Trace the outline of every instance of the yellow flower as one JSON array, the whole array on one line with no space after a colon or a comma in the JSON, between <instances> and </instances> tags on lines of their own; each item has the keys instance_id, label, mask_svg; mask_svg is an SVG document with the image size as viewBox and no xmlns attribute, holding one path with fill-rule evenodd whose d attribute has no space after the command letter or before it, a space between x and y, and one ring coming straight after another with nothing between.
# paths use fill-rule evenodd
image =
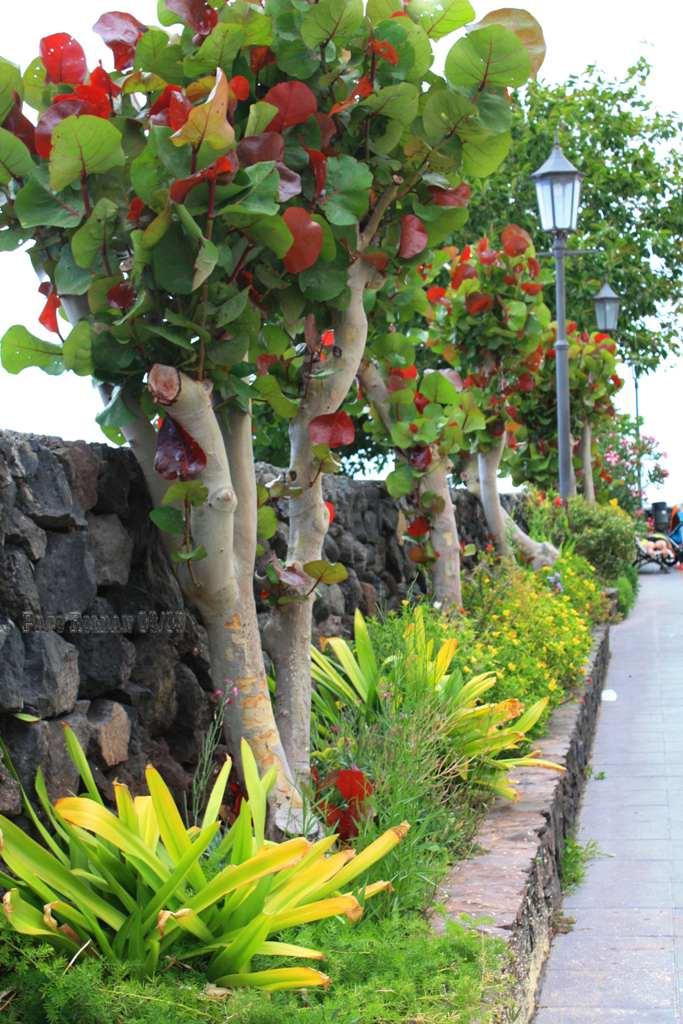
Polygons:
<instances>
[{"instance_id":1,"label":"yellow flower","mask_svg":"<svg viewBox=\"0 0 683 1024\"><path fill-rule=\"evenodd\" d=\"M512 672L516 671L517 667L515 663L511 662L507 663L507 668Z\"/></svg>"},{"instance_id":2,"label":"yellow flower","mask_svg":"<svg viewBox=\"0 0 683 1024\"><path fill-rule=\"evenodd\" d=\"M558 685L556 681L555 680L551 680L548 684L548 690L553 691L557 689Z\"/></svg>"}]
</instances>

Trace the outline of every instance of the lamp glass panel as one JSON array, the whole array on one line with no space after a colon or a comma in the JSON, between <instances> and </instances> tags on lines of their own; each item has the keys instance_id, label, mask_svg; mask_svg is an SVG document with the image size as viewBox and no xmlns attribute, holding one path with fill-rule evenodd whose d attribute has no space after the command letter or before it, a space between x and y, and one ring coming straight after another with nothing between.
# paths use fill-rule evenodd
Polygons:
<instances>
[{"instance_id":1,"label":"lamp glass panel","mask_svg":"<svg viewBox=\"0 0 683 1024\"><path fill-rule=\"evenodd\" d=\"M552 194L552 185L550 180L544 177L536 180L535 184L538 207L542 230L547 231L553 231L555 226L554 222Z\"/></svg>"},{"instance_id":2,"label":"lamp glass panel","mask_svg":"<svg viewBox=\"0 0 683 1024\"><path fill-rule=\"evenodd\" d=\"M572 176L561 174L552 177L552 192L554 212L554 229L560 231L570 231L575 229L578 212L578 184L576 179Z\"/></svg>"}]
</instances>

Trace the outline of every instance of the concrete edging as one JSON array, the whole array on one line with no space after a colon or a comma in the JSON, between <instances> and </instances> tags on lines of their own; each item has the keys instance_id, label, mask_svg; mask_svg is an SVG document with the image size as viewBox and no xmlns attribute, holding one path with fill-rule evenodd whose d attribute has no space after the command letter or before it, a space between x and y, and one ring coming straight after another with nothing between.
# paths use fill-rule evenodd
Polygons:
<instances>
[{"instance_id":1,"label":"concrete edging","mask_svg":"<svg viewBox=\"0 0 683 1024\"><path fill-rule=\"evenodd\" d=\"M481 931L504 940L511 952L511 970L514 980L514 1007L504 1019L515 1024L527 1024L533 1015L536 991L553 933L553 919L561 904L560 864L566 838L576 825L609 659L609 625L596 628L584 683L577 696L554 711L545 737L536 745L544 757L564 765L567 771L561 775L541 769L525 769L516 779L520 799L514 803L498 800L486 815L475 837L475 843L483 852L454 866L438 888L435 902L445 909L445 919L456 920L464 916L489 919L492 923L480 926ZM442 919L435 916L432 924L438 932L443 928Z\"/></svg>"}]
</instances>

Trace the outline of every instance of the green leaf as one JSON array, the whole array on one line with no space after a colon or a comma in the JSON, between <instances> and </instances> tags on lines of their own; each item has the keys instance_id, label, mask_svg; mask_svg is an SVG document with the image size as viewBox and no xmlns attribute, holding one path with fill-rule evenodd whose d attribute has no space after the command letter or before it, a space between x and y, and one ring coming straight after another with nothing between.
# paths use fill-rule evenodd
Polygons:
<instances>
[{"instance_id":1,"label":"green leaf","mask_svg":"<svg viewBox=\"0 0 683 1024\"><path fill-rule=\"evenodd\" d=\"M488 131L495 133L501 133L509 130L512 122L512 106L510 100L503 95L491 92L483 92L478 98L477 104L478 120L482 127Z\"/></svg>"},{"instance_id":2,"label":"green leaf","mask_svg":"<svg viewBox=\"0 0 683 1024\"><path fill-rule=\"evenodd\" d=\"M464 208L439 208L439 215L437 219L426 223L428 238L428 244L432 247L440 245L463 227L469 216L468 210Z\"/></svg>"},{"instance_id":3,"label":"green leaf","mask_svg":"<svg viewBox=\"0 0 683 1024\"><path fill-rule=\"evenodd\" d=\"M462 169L464 174L474 177L486 177L498 169L510 151L512 144L512 135L508 132L494 134L468 126L463 129L461 137L463 142L462 157Z\"/></svg>"},{"instance_id":4,"label":"green leaf","mask_svg":"<svg viewBox=\"0 0 683 1024\"><path fill-rule=\"evenodd\" d=\"M21 246L27 237L27 233L19 229L3 228L0 231L0 252L14 251Z\"/></svg>"},{"instance_id":5,"label":"green leaf","mask_svg":"<svg viewBox=\"0 0 683 1024\"><path fill-rule=\"evenodd\" d=\"M258 101L250 106L244 137L260 134L265 130L278 112L278 108L272 104L262 101Z\"/></svg>"},{"instance_id":6,"label":"green leaf","mask_svg":"<svg viewBox=\"0 0 683 1024\"><path fill-rule=\"evenodd\" d=\"M347 155L329 158L327 162L327 173L326 196L324 203L324 213L330 223L341 226L357 224L358 220L367 213L369 206L369 194L373 180L372 173L366 165Z\"/></svg>"},{"instance_id":7,"label":"green leaf","mask_svg":"<svg viewBox=\"0 0 683 1024\"><path fill-rule=\"evenodd\" d=\"M208 489L201 481L196 480L171 483L163 497L162 502L163 507L177 503L184 503L187 499L193 507L198 507L204 504L208 498Z\"/></svg>"},{"instance_id":8,"label":"green leaf","mask_svg":"<svg viewBox=\"0 0 683 1024\"><path fill-rule=\"evenodd\" d=\"M63 355L64 367L80 376L89 376L93 374L92 347L91 329L88 320L83 320L72 329L63 346Z\"/></svg>"},{"instance_id":9,"label":"green leaf","mask_svg":"<svg viewBox=\"0 0 683 1024\"><path fill-rule=\"evenodd\" d=\"M203 545L201 545L189 551L174 551L171 556L172 561L179 563L187 563L187 562L204 560L208 557L208 553Z\"/></svg>"},{"instance_id":10,"label":"green leaf","mask_svg":"<svg viewBox=\"0 0 683 1024\"><path fill-rule=\"evenodd\" d=\"M385 482L387 490L391 497L398 498L405 496L411 493L415 486L415 478L409 465L403 463L388 475Z\"/></svg>"},{"instance_id":11,"label":"green leaf","mask_svg":"<svg viewBox=\"0 0 683 1024\"><path fill-rule=\"evenodd\" d=\"M507 317L507 326L509 330L518 331L523 328L527 320L528 310L526 303L522 301L513 300L505 303L505 310Z\"/></svg>"},{"instance_id":12,"label":"green leaf","mask_svg":"<svg viewBox=\"0 0 683 1024\"><path fill-rule=\"evenodd\" d=\"M325 45L333 39L337 45L343 44L353 37L361 26L363 19L363 0L346 0L342 3L337 0L318 0L320 1L306 10L302 18L300 32L303 40L310 49Z\"/></svg>"},{"instance_id":13,"label":"green leaf","mask_svg":"<svg viewBox=\"0 0 683 1024\"><path fill-rule=\"evenodd\" d=\"M68 117L57 125L52 136L53 147L50 156L50 185L56 191L60 191L73 182L91 174L101 174L125 163L125 156L121 145L122 137L120 132L114 125L100 117L88 115Z\"/></svg>"},{"instance_id":14,"label":"green leaf","mask_svg":"<svg viewBox=\"0 0 683 1024\"><path fill-rule=\"evenodd\" d=\"M0 124L4 121L14 104L14 95L15 93L22 97L24 92L21 72L17 66L4 58L0 58Z\"/></svg>"},{"instance_id":15,"label":"green leaf","mask_svg":"<svg viewBox=\"0 0 683 1024\"><path fill-rule=\"evenodd\" d=\"M193 273L194 256L193 247L188 245L187 237L178 224L174 224L151 253L151 263L157 287L171 295L190 295L193 290Z\"/></svg>"},{"instance_id":16,"label":"green leaf","mask_svg":"<svg viewBox=\"0 0 683 1024\"><path fill-rule=\"evenodd\" d=\"M218 67L222 68L229 77L234 61L239 51L246 43L244 31L238 24L220 22L212 31L203 42L195 54L185 58L183 69L185 75L192 78L215 73ZM172 82L178 79L167 79Z\"/></svg>"},{"instance_id":17,"label":"green leaf","mask_svg":"<svg viewBox=\"0 0 683 1024\"><path fill-rule=\"evenodd\" d=\"M257 516L257 536L260 541L267 541L275 534L278 524L277 516L273 508L267 505L263 505L258 509Z\"/></svg>"},{"instance_id":18,"label":"green leaf","mask_svg":"<svg viewBox=\"0 0 683 1024\"><path fill-rule=\"evenodd\" d=\"M162 531L176 535L183 535L185 531L185 523L184 514L178 509L167 507L160 507L151 510L149 513L150 520Z\"/></svg>"},{"instance_id":19,"label":"green leaf","mask_svg":"<svg viewBox=\"0 0 683 1024\"><path fill-rule=\"evenodd\" d=\"M57 375L63 372L64 366L62 346L47 342L33 335L23 325L13 325L5 334L0 342L0 361L4 369L11 374L17 374L28 367L38 367L48 374Z\"/></svg>"},{"instance_id":20,"label":"green leaf","mask_svg":"<svg viewBox=\"0 0 683 1024\"><path fill-rule=\"evenodd\" d=\"M451 85L476 90L522 86L531 75L531 62L529 54L521 41L514 33L497 24L471 32L456 42L447 55L445 65L445 75Z\"/></svg>"},{"instance_id":21,"label":"green leaf","mask_svg":"<svg viewBox=\"0 0 683 1024\"><path fill-rule=\"evenodd\" d=\"M368 0L367 5L367 16L373 25L376 25L391 18L392 14L403 10L401 0Z\"/></svg>"},{"instance_id":22,"label":"green leaf","mask_svg":"<svg viewBox=\"0 0 683 1024\"><path fill-rule=\"evenodd\" d=\"M438 40L469 23L474 20L475 12L468 0L412 0L407 9L411 16L418 18L419 23L425 32L431 39Z\"/></svg>"},{"instance_id":23,"label":"green leaf","mask_svg":"<svg viewBox=\"0 0 683 1024\"><path fill-rule=\"evenodd\" d=\"M84 203L81 195L71 190L66 191L57 197L49 191L46 168L35 168L34 175L18 191L15 198L15 211L22 227L27 228L42 226L73 228L79 225L84 215Z\"/></svg>"},{"instance_id":24,"label":"green leaf","mask_svg":"<svg viewBox=\"0 0 683 1024\"><path fill-rule=\"evenodd\" d=\"M284 395L276 378L269 374L258 377L254 383L254 388L278 415L286 419L291 419L297 414L299 406L298 401L293 400Z\"/></svg>"},{"instance_id":25,"label":"green leaf","mask_svg":"<svg viewBox=\"0 0 683 1024\"><path fill-rule=\"evenodd\" d=\"M118 206L111 200L103 197L96 204L90 217L73 235L71 241L71 248L76 264L82 268L89 268L108 241L109 236L113 233L111 226L116 222L118 214Z\"/></svg>"},{"instance_id":26,"label":"green leaf","mask_svg":"<svg viewBox=\"0 0 683 1024\"><path fill-rule=\"evenodd\" d=\"M116 387L107 406L99 412L95 418L100 427L108 438L118 444L125 444L125 438L120 428L131 423L135 422L135 417L124 401L121 387Z\"/></svg>"},{"instance_id":27,"label":"green leaf","mask_svg":"<svg viewBox=\"0 0 683 1024\"><path fill-rule=\"evenodd\" d=\"M137 44L134 69L153 73L159 76L167 82L182 82L183 76L182 47L177 44L172 44L168 35L163 30L151 26L142 36Z\"/></svg>"},{"instance_id":28,"label":"green leaf","mask_svg":"<svg viewBox=\"0 0 683 1024\"><path fill-rule=\"evenodd\" d=\"M193 291L199 288L208 279L218 263L219 252L215 244L208 239L204 239L201 245L194 264L194 272L192 286Z\"/></svg>"},{"instance_id":29,"label":"green leaf","mask_svg":"<svg viewBox=\"0 0 683 1024\"><path fill-rule=\"evenodd\" d=\"M240 291L235 290L235 294L225 301L219 308L214 318L217 326L223 327L232 322L243 314L249 299L249 289L245 288Z\"/></svg>"},{"instance_id":30,"label":"green leaf","mask_svg":"<svg viewBox=\"0 0 683 1024\"><path fill-rule=\"evenodd\" d=\"M430 373L426 373L423 378L420 388L421 393L433 402L438 403L445 406L457 404L459 400L459 393L453 383L442 374L437 371Z\"/></svg>"},{"instance_id":31,"label":"green leaf","mask_svg":"<svg viewBox=\"0 0 683 1024\"><path fill-rule=\"evenodd\" d=\"M244 33L244 46L270 46L273 41L273 27L271 18L259 11L256 5L247 0L238 0L225 5L221 17L222 22L238 25ZM223 0L214 0L212 7L223 7Z\"/></svg>"},{"instance_id":32,"label":"green leaf","mask_svg":"<svg viewBox=\"0 0 683 1024\"><path fill-rule=\"evenodd\" d=\"M341 294L348 285L348 271L346 267L332 267L323 263L319 263L299 274L298 281L302 292L311 300L323 302L331 300Z\"/></svg>"},{"instance_id":33,"label":"green leaf","mask_svg":"<svg viewBox=\"0 0 683 1024\"><path fill-rule=\"evenodd\" d=\"M28 66L24 73L22 81L24 98L27 103L36 110L41 113L51 105L53 98L60 90L59 86L47 83L47 74L45 66L40 58L36 58Z\"/></svg>"},{"instance_id":34,"label":"green leaf","mask_svg":"<svg viewBox=\"0 0 683 1024\"><path fill-rule=\"evenodd\" d=\"M305 563L303 566L304 572L319 583L328 585L342 582L348 578L348 572L345 566L340 563L331 563L324 560L316 560Z\"/></svg>"},{"instance_id":35,"label":"green leaf","mask_svg":"<svg viewBox=\"0 0 683 1024\"><path fill-rule=\"evenodd\" d=\"M260 216L253 219L242 229L249 237L266 246L279 258L284 257L293 244L293 237L285 221L279 214L275 216Z\"/></svg>"},{"instance_id":36,"label":"green leaf","mask_svg":"<svg viewBox=\"0 0 683 1024\"><path fill-rule=\"evenodd\" d=\"M91 271L77 266L74 259L72 251L69 245L64 245L54 271L55 286L59 295L82 295L88 292L92 284L93 276Z\"/></svg>"},{"instance_id":37,"label":"green leaf","mask_svg":"<svg viewBox=\"0 0 683 1024\"><path fill-rule=\"evenodd\" d=\"M374 115L380 115L390 119L395 120L406 126L410 124L418 114L419 89L411 83L404 82L399 84L385 87L365 99L360 105L361 110L369 109Z\"/></svg>"},{"instance_id":38,"label":"green leaf","mask_svg":"<svg viewBox=\"0 0 683 1024\"><path fill-rule=\"evenodd\" d=\"M0 128L0 185L8 184L12 179L24 179L30 175L35 166L30 153L25 144L13 134L4 128Z\"/></svg>"},{"instance_id":39,"label":"green leaf","mask_svg":"<svg viewBox=\"0 0 683 1024\"><path fill-rule=\"evenodd\" d=\"M440 148L443 144L457 137L476 112L475 106L465 97L440 88L430 92L425 103L423 114L423 125L427 141L432 145Z\"/></svg>"},{"instance_id":40,"label":"green leaf","mask_svg":"<svg viewBox=\"0 0 683 1024\"><path fill-rule=\"evenodd\" d=\"M320 68L320 52L309 49L301 39L293 39L278 47L276 63L278 68L289 76L301 80L306 80L316 73Z\"/></svg>"}]
</instances>

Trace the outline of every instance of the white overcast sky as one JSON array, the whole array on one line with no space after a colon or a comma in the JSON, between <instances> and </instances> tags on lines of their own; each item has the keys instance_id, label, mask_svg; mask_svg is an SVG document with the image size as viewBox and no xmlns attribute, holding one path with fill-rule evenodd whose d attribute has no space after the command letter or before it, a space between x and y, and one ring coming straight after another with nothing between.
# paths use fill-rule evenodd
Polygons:
<instances>
[{"instance_id":1,"label":"white overcast sky","mask_svg":"<svg viewBox=\"0 0 683 1024\"><path fill-rule=\"evenodd\" d=\"M683 30L683 5L680 0L651 0L645 5L636 0L517 0L518 7L526 6L543 25L549 52L540 77L557 82L595 62L611 75L620 75L642 54L655 66L649 92L661 111L683 108L680 67ZM18 376L10 376L0 369L0 428L59 435L67 439L103 440L94 418L100 403L88 380L67 373L57 378L47 377L38 370L27 370ZM39 37L58 31L68 31L81 41L93 63L102 56L106 67L111 66L109 52L91 31L92 24L108 7L88 0L31 0L29 16L20 16L16 8L12 26L0 46L3 55L24 67L37 55ZM647 432L657 436L668 456L669 479L661 494L650 494L650 498L667 498L670 502L683 500L683 450L680 419L681 364L664 367L641 383L641 410ZM42 306L29 260L20 254L0 253L0 335L12 324L22 323L35 333L48 337L36 321ZM143 22L156 24L156 0L124 0L116 7L130 10ZM629 379L621 401L623 410L633 411L633 388ZM478 17L497 4L484 6L473 0Z\"/></svg>"}]
</instances>

